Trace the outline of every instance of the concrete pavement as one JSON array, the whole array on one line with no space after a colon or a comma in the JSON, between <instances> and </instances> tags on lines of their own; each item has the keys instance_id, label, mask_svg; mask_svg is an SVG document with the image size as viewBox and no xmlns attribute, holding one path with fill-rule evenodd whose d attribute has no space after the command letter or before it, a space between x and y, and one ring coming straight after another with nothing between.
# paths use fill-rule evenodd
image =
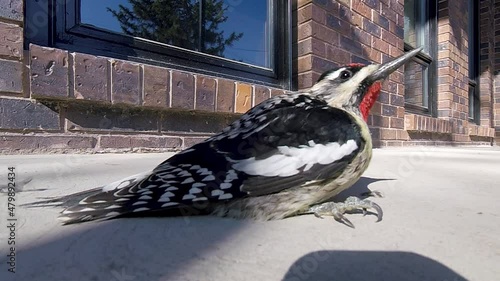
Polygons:
<instances>
[{"instance_id":1,"label":"concrete pavement","mask_svg":"<svg viewBox=\"0 0 500 281\"><path fill-rule=\"evenodd\" d=\"M357 228L351 229L329 218L319 219L311 215L270 222L242 221L212 217L142 218L112 220L104 222L62 226L56 219L60 208L23 208L21 204L35 201L40 197L63 195L95 187L150 169L165 159L167 154L43 155L0 157L0 245L0 280L89 280L100 281L221 280L446 280L500 280L500 150L494 149L415 147L415 148L375 150L373 161L364 176L356 185L341 196L358 195L370 189L381 193L383 198L373 198L384 210L384 220L376 224L374 216L348 215ZM15 167L16 188L14 216L9 218L8 194L4 193L8 180L8 167ZM15 273L9 272L11 256L15 252ZM8 242L15 240L15 251L11 251ZM8 227L15 222L14 232Z\"/></svg>"}]
</instances>

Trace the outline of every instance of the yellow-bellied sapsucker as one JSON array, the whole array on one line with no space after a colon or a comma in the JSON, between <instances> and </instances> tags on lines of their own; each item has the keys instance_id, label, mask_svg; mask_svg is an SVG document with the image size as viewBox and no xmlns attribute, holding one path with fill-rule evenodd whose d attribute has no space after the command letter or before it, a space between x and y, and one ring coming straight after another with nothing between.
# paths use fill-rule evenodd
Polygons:
<instances>
[{"instance_id":1,"label":"yellow-bellied sapsucker","mask_svg":"<svg viewBox=\"0 0 500 281\"><path fill-rule=\"evenodd\" d=\"M345 203L335 203L327 201L356 182L367 168L372 156L372 141L366 121L369 112L379 94L382 80L417 54L422 49L416 49L382 65L375 64L369 65L351 64L324 73L316 84L308 91L275 96L254 107L221 132L169 158L151 171L129 177L106 186L77 194L66 196L61 199L78 202L63 211L61 217L65 223L72 223L136 215L211 214L236 218L279 219L303 213L313 213L317 215L332 215L337 219L349 222L343 215L346 210L374 208L380 221L382 214L381 207L370 201L349 197Z\"/></svg>"}]
</instances>

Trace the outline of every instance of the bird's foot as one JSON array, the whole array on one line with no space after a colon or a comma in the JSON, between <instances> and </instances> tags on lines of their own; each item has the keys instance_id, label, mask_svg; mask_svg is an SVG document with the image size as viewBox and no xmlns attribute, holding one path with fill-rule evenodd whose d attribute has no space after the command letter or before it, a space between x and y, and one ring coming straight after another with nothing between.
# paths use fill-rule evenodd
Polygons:
<instances>
[{"instance_id":1,"label":"bird's foot","mask_svg":"<svg viewBox=\"0 0 500 281\"><path fill-rule=\"evenodd\" d=\"M382 221L383 211L379 205L371 201L364 199L360 199L354 196L350 196L343 202L335 203L337 202L327 202L312 206L308 209L308 213L313 213L317 217L322 218L323 215L329 215L333 216L335 220L345 224L350 227L354 228L354 225L343 215L347 212L354 211L361 209L363 215L367 215L367 209L374 209L377 214L377 222Z\"/></svg>"}]
</instances>

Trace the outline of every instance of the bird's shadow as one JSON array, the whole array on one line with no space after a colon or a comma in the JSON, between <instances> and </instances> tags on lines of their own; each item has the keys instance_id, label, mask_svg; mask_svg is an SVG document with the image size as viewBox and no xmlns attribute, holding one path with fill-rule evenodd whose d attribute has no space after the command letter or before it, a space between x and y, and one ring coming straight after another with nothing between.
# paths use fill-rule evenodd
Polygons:
<instances>
[{"instance_id":1,"label":"bird's shadow","mask_svg":"<svg viewBox=\"0 0 500 281\"><path fill-rule=\"evenodd\" d=\"M362 281L382 280L389 281L433 281L437 280L446 281L465 281L466 279L448 267L434 260L412 252L394 251L354 251L332 250L325 250L310 253L305 255L296 261L290 268L282 280L285 281L304 281L308 280L315 281L321 280L338 281L349 281L353 280Z\"/></svg>"},{"instance_id":2,"label":"bird's shadow","mask_svg":"<svg viewBox=\"0 0 500 281\"><path fill-rule=\"evenodd\" d=\"M374 196L378 196L382 197L379 191L372 190L368 187L373 183L381 181L389 181L395 179L391 179L381 178L381 179L366 177L361 177L354 185L347 189L343 191L331 199L337 202L344 201L347 197L352 196L360 197L361 198L365 198Z\"/></svg>"}]
</instances>

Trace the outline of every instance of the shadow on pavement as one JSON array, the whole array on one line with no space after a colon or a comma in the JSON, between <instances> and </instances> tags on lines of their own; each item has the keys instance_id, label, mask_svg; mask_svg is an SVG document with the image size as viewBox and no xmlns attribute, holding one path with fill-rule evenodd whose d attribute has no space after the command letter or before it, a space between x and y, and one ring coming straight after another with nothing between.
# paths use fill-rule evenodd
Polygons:
<instances>
[{"instance_id":1,"label":"shadow on pavement","mask_svg":"<svg viewBox=\"0 0 500 281\"><path fill-rule=\"evenodd\" d=\"M316 251L308 254L302 257L291 266L282 281L302 281L306 280L317 281L327 280L330 281L372 281L376 280L393 281L465 281L466 279L441 263L421 255L409 252L361 251Z\"/></svg>"},{"instance_id":2,"label":"shadow on pavement","mask_svg":"<svg viewBox=\"0 0 500 281\"><path fill-rule=\"evenodd\" d=\"M390 181L395 179L387 179L383 178L379 179L367 177L361 177L354 185L340 193L333 198L336 202L344 201L347 197L351 196L355 196L361 198L363 198L370 197L366 195L373 192L379 192L376 190L370 189L368 188L370 184L381 181Z\"/></svg>"},{"instance_id":3,"label":"shadow on pavement","mask_svg":"<svg viewBox=\"0 0 500 281\"><path fill-rule=\"evenodd\" d=\"M119 281L149 281L170 280L180 275L194 278L204 276L202 271L191 269L193 260L198 260L209 252L232 240L234 234L247 228L247 222L213 217L176 217L178 218L167 218L118 219L104 222L65 226L56 225L41 237L27 244L20 243L23 247L16 252L17 260L16 273L12 274L1 268L0 280L32 280L43 281L66 280ZM5 256L2 252L1 264L6 265Z\"/></svg>"}]
</instances>

